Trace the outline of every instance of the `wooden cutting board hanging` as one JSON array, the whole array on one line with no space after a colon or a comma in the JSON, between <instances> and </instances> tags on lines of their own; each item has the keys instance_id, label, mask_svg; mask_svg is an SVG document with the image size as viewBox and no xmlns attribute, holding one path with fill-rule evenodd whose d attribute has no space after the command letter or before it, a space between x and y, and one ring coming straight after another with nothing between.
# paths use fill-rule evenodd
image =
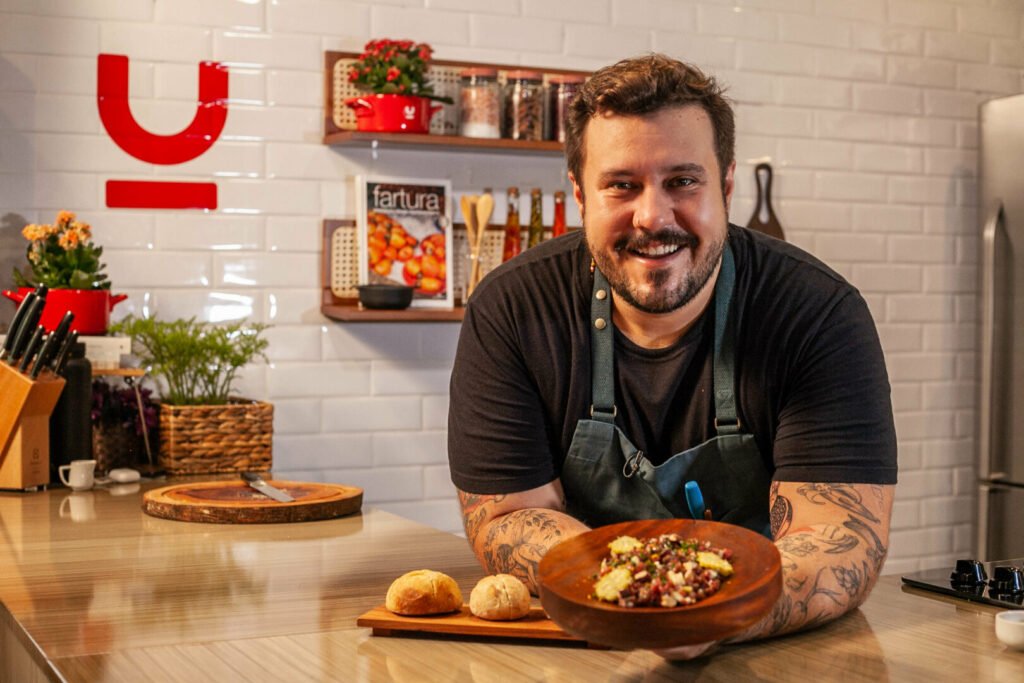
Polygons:
<instances>
[{"instance_id":1,"label":"wooden cutting board hanging","mask_svg":"<svg viewBox=\"0 0 1024 683\"><path fill-rule=\"evenodd\" d=\"M296 500L288 503L274 501L240 481L211 481L172 485L144 492L142 510L152 516L181 521L217 523L273 523L304 522L335 518L360 511L363 495L362 489L343 485L269 480L269 484L291 495Z\"/></svg>"},{"instance_id":2,"label":"wooden cutting board hanging","mask_svg":"<svg viewBox=\"0 0 1024 683\"><path fill-rule=\"evenodd\" d=\"M771 202L771 193L773 170L769 163L761 162L755 168L755 177L757 188L757 196L755 210L748 222L747 227L764 233L781 240L785 239L783 229L774 212Z\"/></svg>"}]
</instances>

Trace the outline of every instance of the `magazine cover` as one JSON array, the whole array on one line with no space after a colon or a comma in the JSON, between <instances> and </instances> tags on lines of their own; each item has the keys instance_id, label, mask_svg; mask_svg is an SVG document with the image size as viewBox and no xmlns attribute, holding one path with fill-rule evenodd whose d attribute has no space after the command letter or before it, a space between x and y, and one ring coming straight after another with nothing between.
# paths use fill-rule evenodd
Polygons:
<instances>
[{"instance_id":1,"label":"magazine cover","mask_svg":"<svg viewBox=\"0 0 1024 683\"><path fill-rule=\"evenodd\" d=\"M449 286L448 275L452 273L451 196L450 181L404 178L359 176L357 180L356 208L359 234L360 283L398 283L416 286L412 307L454 307L454 288Z\"/></svg>"}]
</instances>

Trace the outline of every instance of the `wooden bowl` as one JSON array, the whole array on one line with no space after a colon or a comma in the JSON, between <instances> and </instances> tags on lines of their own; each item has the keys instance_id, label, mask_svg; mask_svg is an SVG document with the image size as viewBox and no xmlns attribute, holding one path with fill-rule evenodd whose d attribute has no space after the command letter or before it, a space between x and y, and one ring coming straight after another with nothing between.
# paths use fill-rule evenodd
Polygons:
<instances>
[{"instance_id":1,"label":"wooden bowl","mask_svg":"<svg viewBox=\"0 0 1024 683\"><path fill-rule=\"evenodd\" d=\"M549 617L566 631L591 643L622 649L653 649L704 643L719 640L754 624L771 609L781 592L782 584L780 555L773 542L761 535L738 526L717 522L681 519L633 521L604 526L559 543L542 558L539 568L540 600ZM620 536L627 535L642 539L674 532L682 537L710 541L714 546L731 549L734 572L714 595L693 605L672 608L654 607L625 608L590 597L601 560L608 555L608 543Z\"/></svg>"}]
</instances>

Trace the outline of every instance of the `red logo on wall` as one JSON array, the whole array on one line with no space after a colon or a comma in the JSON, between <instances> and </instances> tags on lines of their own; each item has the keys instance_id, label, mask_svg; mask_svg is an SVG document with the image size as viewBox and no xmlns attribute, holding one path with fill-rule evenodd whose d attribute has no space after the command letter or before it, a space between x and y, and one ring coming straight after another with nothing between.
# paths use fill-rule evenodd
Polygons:
<instances>
[{"instance_id":1,"label":"red logo on wall","mask_svg":"<svg viewBox=\"0 0 1024 683\"><path fill-rule=\"evenodd\" d=\"M152 164L170 165L183 163L204 154L219 138L227 118L228 68L216 62L200 62L199 67L198 106L192 122L181 132L171 135L156 135L141 127L131 113L129 102L129 57L122 55L100 54L98 58L97 103L101 120L112 140L123 150L134 157ZM213 183L111 180L106 183L106 203L109 208L176 208L217 209L217 186Z\"/></svg>"}]
</instances>

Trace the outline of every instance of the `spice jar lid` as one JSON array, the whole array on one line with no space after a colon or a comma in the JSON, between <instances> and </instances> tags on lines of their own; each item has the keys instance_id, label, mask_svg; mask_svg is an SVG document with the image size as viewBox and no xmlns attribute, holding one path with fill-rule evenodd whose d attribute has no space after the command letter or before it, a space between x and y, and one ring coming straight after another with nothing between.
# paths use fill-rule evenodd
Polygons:
<instances>
[{"instance_id":1,"label":"spice jar lid","mask_svg":"<svg viewBox=\"0 0 1024 683\"><path fill-rule=\"evenodd\" d=\"M465 78L474 77L497 78L497 70L492 68L482 67L472 67L464 69L460 72L460 77Z\"/></svg>"},{"instance_id":2,"label":"spice jar lid","mask_svg":"<svg viewBox=\"0 0 1024 683\"><path fill-rule=\"evenodd\" d=\"M585 76L577 74L553 74L548 77L549 83L564 84L580 84L584 83L586 79Z\"/></svg>"},{"instance_id":3,"label":"spice jar lid","mask_svg":"<svg viewBox=\"0 0 1024 683\"><path fill-rule=\"evenodd\" d=\"M539 81L543 80L542 72L529 70L515 70L507 72L506 77L510 80L534 80Z\"/></svg>"}]
</instances>

